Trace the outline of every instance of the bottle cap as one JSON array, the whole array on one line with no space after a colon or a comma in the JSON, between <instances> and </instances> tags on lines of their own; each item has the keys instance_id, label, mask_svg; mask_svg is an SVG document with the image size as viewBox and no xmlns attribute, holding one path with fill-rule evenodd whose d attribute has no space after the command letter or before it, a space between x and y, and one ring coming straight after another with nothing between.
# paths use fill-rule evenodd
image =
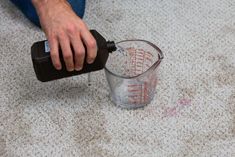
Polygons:
<instances>
[{"instance_id":1,"label":"bottle cap","mask_svg":"<svg viewBox=\"0 0 235 157\"><path fill-rule=\"evenodd\" d=\"M108 52L112 52L117 50L115 49L117 49L114 41L107 41L107 48Z\"/></svg>"}]
</instances>

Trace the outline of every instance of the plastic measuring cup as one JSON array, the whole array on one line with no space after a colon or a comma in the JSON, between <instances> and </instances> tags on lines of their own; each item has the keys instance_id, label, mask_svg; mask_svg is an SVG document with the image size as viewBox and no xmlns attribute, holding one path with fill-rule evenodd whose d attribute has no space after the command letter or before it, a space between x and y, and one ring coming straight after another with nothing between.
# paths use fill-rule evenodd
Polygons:
<instances>
[{"instance_id":1,"label":"plastic measuring cup","mask_svg":"<svg viewBox=\"0 0 235 157\"><path fill-rule=\"evenodd\" d=\"M117 50L111 53L106 64L105 69L105 73L110 89L110 96L112 101L117 105L121 107L130 109L142 107L148 104L153 100L157 82L157 68L163 59L163 55L161 50L157 46L150 42L143 40L127 40L116 43Z\"/></svg>"}]
</instances>

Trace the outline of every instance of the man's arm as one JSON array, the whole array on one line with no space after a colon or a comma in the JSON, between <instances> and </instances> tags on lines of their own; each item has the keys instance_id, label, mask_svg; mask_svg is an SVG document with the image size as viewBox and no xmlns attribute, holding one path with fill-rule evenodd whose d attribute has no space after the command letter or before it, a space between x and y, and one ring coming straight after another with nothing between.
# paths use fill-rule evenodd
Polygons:
<instances>
[{"instance_id":1,"label":"man's arm","mask_svg":"<svg viewBox=\"0 0 235 157\"><path fill-rule=\"evenodd\" d=\"M59 45L63 53L63 57L66 65L67 70L70 71L77 70L77 71L81 70L84 62L85 55L85 51L84 44L87 49L87 58L86 63L92 63L97 55L97 49L96 42L85 23L74 13L69 3L65 0L31 0L36 9L39 17L42 28L44 31L49 42L50 47L51 51L51 56L54 67L58 70L62 69L59 57ZM72 49L75 51L73 56Z\"/></svg>"}]
</instances>

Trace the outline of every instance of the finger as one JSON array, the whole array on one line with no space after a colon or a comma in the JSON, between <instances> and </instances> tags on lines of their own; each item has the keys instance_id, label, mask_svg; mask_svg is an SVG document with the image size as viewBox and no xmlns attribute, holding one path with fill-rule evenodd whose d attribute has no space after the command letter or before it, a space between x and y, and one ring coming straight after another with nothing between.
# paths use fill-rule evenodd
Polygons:
<instances>
[{"instance_id":1,"label":"finger","mask_svg":"<svg viewBox=\"0 0 235 157\"><path fill-rule=\"evenodd\" d=\"M81 32L82 40L86 46L87 50L87 57L86 59L87 63L91 64L92 63L93 63L97 55L97 47L95 38L94 38L90 32L91 31L85 30L87 31L83 31Z\"/></svg>"},{"instance_id":2,"label":"finger","mask_svg":"<svg viewBox=\"0 0 235 157\"><path fill-rule=\"evenodd\" d=\"M73 53L72 52L69 39L68 37L62 34L60 34L59 39L60 44L63 56L67 70L68 71L74 71Z\"/></svg>"},{"instance_id":3,"label":"finger","mask_svg":"<svg viewBox=\"0 0 235 157\"><path fill-rule=\"evenodd\" d=\"M85 56L85 49L81 40L79 37L79 35L76 35L75 37L71 39L71 41L73 48L74 52L75 68L76 71L82 70L84 62Z\"/></svg>"},{"instance_id":4,"label":"finger","mask_svg":"<svg viewBox=\"0 0 235 157\"><path fill-rule=\"evenodd\" d=\"M59 48L58 48L59 46L58 41L56 37L50 36L48 39L50 50L50 54L53 65L57 70L61 70L62 68L59 56L59 51L58 53Z\"/></svg>"}]
</instances>

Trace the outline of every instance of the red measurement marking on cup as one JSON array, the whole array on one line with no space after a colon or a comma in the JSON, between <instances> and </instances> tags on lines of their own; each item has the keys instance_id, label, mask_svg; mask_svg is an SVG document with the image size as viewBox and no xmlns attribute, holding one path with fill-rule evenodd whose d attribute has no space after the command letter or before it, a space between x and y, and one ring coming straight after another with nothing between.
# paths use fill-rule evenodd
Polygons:
<instances>
[{"instance_id":1,"label":"red measurement marking on cup","mask_svg":"<svg viewBox=\"0 0 235 157\"><path fill-rule=\"evenodd\" d=\"M150 95L152 95L154 91L150 89L155 89L157 82L156 76L155 78L154 75L151 75L148 80L149 81L146 81L140 84L134 84L128 85L128 93L129 91L128 99L129 97L129 102L144 103L148 102L150 97Z\"/></svg>"},{"instance_id":2,"label":"red measurement marking on cup","mask_svg":"<svg viewBox=\"0 0 235 157\"><path fill-rule=\"evenodd\" d=\"M142 58L141 57L143 56L144 52L139 52L137 51L136 57Z\"/></svg>"},{"instance_id":3,"label":"red measurement marking on cup","mask_svg":"<svg viewBox=\"0 0 235 157\"><path fill-rule=\"evenodd\" d=\"M143 70L144 57L142 56L144 56L143 52L138 50L139 49L136 49L135 54L135 66L134 64L135 68L135 74L138 75L136 74L140 74L144 71Z\"/></svg>"},{"instance_id":4,"label":"red measurement marking on cup","mask_svg":"<svg viewBox=\"0 0 235 157\"><path fill-rule=\"evenodd\" d=\"M145 51L142 56L142 73L144 71L144 67L145 59Z\"/></svg>"},{"instance_id":5,"label":"red measurement marking on cup","mask_svg":"<svg viewBox=\"0 0 235 157\"><path fill-rule=\"evenodd\" d=\"M134 62L135 60L134 65L134 74L137 75L137 66L136 68L137 56L136 58L137 54L135 50L134 57Z\"/></svg>"},{"instance_id":6,"label":"red measurement marking on cup","mask_svg":"<svg viewBox=\"0 0 235 157\"><path fill-rule=\"evenodd\" d=\"M133 56L134 52L135 54L136 49L132 47L126 49L130 56Z\"/></svg>"},{"instance_id":7,"label":"red measurement marking on cup","mask_svg":"<svg viewBox=\"0 0 235 157\"><path fill-rule=\"evenodd\" d=\"M144 102L146 102L147 101L149 96L148 90L149 86L148 88L148 82L145 82L144 85Z\"/></svg>"},{"instance_id":8,"label":"red measurement marking on cup","mask_svg":"<svg viewBox=\"0 0 235 157\"><path fill-rule=\"evenodd\" d=\"M152 53L148 52L144 52L146 53L146 56L150 57L148 58L153 58L154 57Z\"/></svg>"},{"instance_id":9,"label":"red measurement marking on cup","mask_svg":"<svg viewBox=\"0 0 235 157\"><path fill-rule=\"evenodd\" d=\"M128 93L129 91L128 100L130 103L138 104L136 103L141 103L142 97L141 93L142 94L140 91L142 91L142 85L140 84L132 84L128 85Z\"/></svg>"},{"instance_id":10,"label":"red measurement marking on cup","mask_svg":"<svg viewBox=\"0 0 235 157\"><path fill-rule=\"evenodd\" d=\"M129 102L134 104L138 104L148 102L151 92L154 92L150 90L156 86L157 82L156 77L154 74L150 74L149 78L147 78L147 80L142 82L139 84L129 84L128 87L128 93L129 91L128 100ZM153 55L152 53L144 51L145 50L141 49L127 48L128 52L131 57L131 62L130 60L131 66L130 73L134 76L141 74L151 67L153 63L152 64Z\"/></svg>"},{"instance_id":11,"label":"red measurement marking on cup","mask_svg":"<svg viewBox=\"0 0 235 157\"><path fill-rule=\"evenodd\" d=\"M128 89L128 92L139 92L141 90L141 86L140 88L132 89Z\"/></svg>"},{"instance_id":12,"label":"red measurement marking on cup","mask_svg":"<svg viewBox=\"0 0 235 157\"><path fill-rule=\"evenodd\" d=\"M128 85L128 92L131 92L132 94L138 92L138 94L141 89L142 89L142 85Z\"/></svg>"},{"instance_id":13,"label":"red measurement marking on cup","mask_svg":"<svg viewBox=\"0 0 235 157\"><path fill-rule=\"evenodd\" d=\"M134 103L132 102L139 103L144 103L148 101L149 99L149 82L144 82L143 84L135 85L129 85L128 88L129 96L128 94L129 102Z\"/></svg>"}]
</instances>

